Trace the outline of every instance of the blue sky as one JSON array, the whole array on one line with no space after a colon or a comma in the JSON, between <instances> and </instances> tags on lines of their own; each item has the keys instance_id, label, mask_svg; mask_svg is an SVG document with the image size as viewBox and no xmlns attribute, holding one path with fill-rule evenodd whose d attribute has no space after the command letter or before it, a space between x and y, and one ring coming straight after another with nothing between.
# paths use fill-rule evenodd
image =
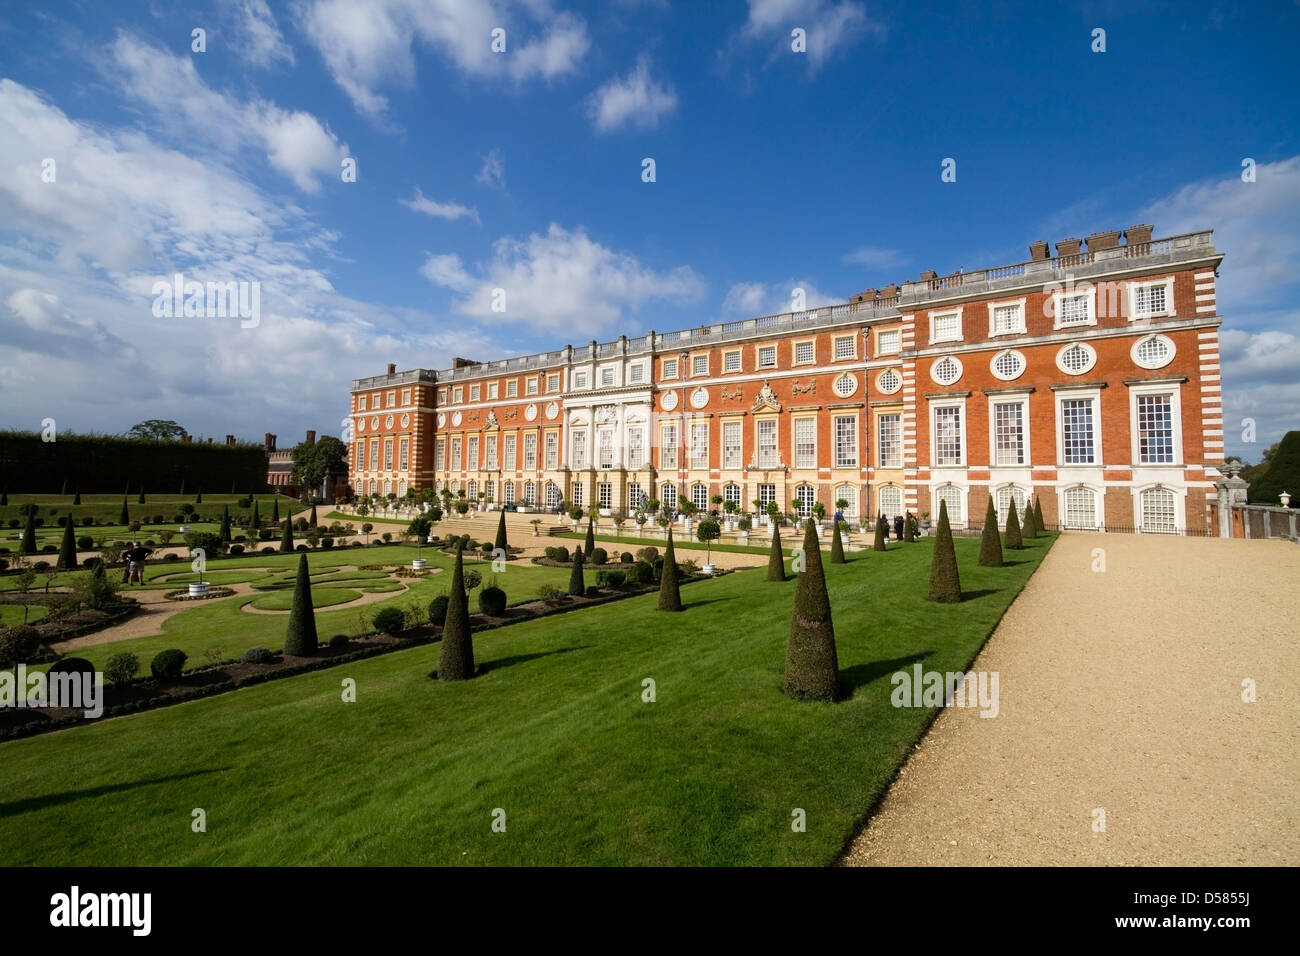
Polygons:
<instances>
[{"instance_id":1,"label":"blue sky","mask_svg":"<svg viewBox=\"0 0 1300 956\"><path fill-rule=\"evenodd\" d=\"M796 285L816 304L919 275L1022 261L1027 244L1151 221L1158 236L1211 227L1226 258L1220 284L1228 452L1256 460L1260 447L1300 424L1300 229L1300 106L1294 64L1300 60L1300 5L1175 3L1001 4L987 12L960 5L812 0L566 3L556 0L219 1L211 4L58 3L0 8L0 427L36 427L49 416L66 429L120 431L144 417L175 418L196 434L297 437L306 427L337 434L350 379L383 371L383 365L445 367L452 354L484 359L787 309ZM153 316L151 285L179 270L196 279L260 281L261 322ZM1243 445L1237 421L1255 418L1258 445ZM488 308L492 287L506 289L506 312ZM941 182L941 161L956 159L957 182ZM1258 163L1255 183L1240 181L1244 157ZM505 28L505 53L491 52L492 28ZM793 28L807 33L807 53L791 51ZM356 159L357 182L339 176L343 159ZM656 182L642 182L643 158L655 159ZM193 29L205 30L206 51L192 51ZM1105 52L1092 52L1094 29L1105 29ZM43 183L42 161L53 158L58 176Z\"/></svg>"}]
</instances>

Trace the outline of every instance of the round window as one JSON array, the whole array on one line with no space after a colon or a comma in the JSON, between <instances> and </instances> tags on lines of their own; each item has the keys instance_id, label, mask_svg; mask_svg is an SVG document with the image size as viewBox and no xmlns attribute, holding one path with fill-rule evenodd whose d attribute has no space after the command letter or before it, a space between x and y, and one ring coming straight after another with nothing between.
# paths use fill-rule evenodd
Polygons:
<instances>
[{"instance_id":1,"label":"round window","mask_svg":"<svg viewBox=\"0 0 1300 956\"><path fill-rule=\"evenodd\" d=\"M1132 360L1139 366L1145 369L1159 369L1169 364L1174 359L1175 349L1173 341L1163 335L1156 334L1148 336L1137 341L1131 351Z\"/></svg>"},{"instance_id":2,"label":"round window","mask_svg":"<svg viewBox=\"0 0 1300 956\"><path fill-rule=\"evenodd\" d=\"M952 385L960 379L963 369L960 360L953 356L946 356L931 366L931 377L938 384L945 386Z\"/></svg>"},{"instance_id":3,"label":"round window","mask_svg":"<svg viewBox=\"0 0 1300 956\"><path fill-rule=\"evenodd\" d=\"M896 392L901 388L902 382L901 376L895 369L887 369L878 376L877 383L877 387L880 392L884 394L892 394Z\"/></svg>"},{"instance_id":4,"label":"round window","mask_svg":"<svg viewBox=\"0 0 1300 956\"><path fill-rule=\"evenodd\" d=\"M838 397L845 398L852 396L857 390L858 384L854 375L846 373L838 377L833 384L833 390Z\"/></svg>"},{"instance_id":5,"label":"round window","mask_svg":"<svg viewBox=\"0 0 1300 956\"><path fill-rule=\"evenodd\" d=\"M401 418L401 426L405 428L409 426L410 420L409 414L404 414Z\"/></svg>"},{"instance_id":6,"label":"round window","mask_svg":"<svg viewBox=\"0 0 1300 956\"><path fill-rule=\"evenodd\" d=\"M1010 381L1016 379L1025 371L1026 361L1022 353L1014 350L1006 350L997 354L992 361L990 366L992 374L997 378L1003 381Z\"/></svg>"},{"instance_id":7,"label":"round window","mask_svg":"<svg viewBox=\"0 0 1300 956\"><path fill-rule=\"evenodd\" d=\"M1064 372L1071 375L1077 375L1085 373L1092 369L1096 362L1097 356L1091 346L1081 343L1075 343L1065 347L1058 352L1056 361L1059 369Z\"/></svg>"}]
</instances>

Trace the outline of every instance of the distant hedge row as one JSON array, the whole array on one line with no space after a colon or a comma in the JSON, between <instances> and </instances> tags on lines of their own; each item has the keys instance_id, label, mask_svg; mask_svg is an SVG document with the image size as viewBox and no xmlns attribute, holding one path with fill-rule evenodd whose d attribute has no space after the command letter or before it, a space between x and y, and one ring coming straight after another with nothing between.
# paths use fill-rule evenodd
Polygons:
<instances>
[{"instance_id":1,"label":"distant hedge row","mask_svg":"<svg viewBox=\"0 0 1300 956\"><path fill-rule=\"evenodd\" d=\"M77 488L83 493L128 493L134 494L141 489L160 494L179 494L183 482L185 492L237 493L263 492L266 486L267 460L263 446L249 443L233 445L165 441L87 434L60 433L53 442L43 442L39 432L0 431L0 485L9 493L58 494L66 484L69 495Z\"/></svg>"}]
</instances>

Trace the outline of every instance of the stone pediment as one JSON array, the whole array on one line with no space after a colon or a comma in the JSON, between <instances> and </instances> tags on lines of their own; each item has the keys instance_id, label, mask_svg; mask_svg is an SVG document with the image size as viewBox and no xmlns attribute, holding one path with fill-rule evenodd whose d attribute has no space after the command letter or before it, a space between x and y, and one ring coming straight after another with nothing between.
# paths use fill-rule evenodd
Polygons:
<instances>
[{"instance_id":1,"label":"stone pediment","mask_svg":"<svg viewBox=\"0 0 1300 956\"><path fill-rule=\"evenodd\" d=\"M756 412L767 409L778 412L782 411L782 407L768 381L765 380L762 387L759 392L752 407L752 411Z\"/></svg>"}]
</instances>

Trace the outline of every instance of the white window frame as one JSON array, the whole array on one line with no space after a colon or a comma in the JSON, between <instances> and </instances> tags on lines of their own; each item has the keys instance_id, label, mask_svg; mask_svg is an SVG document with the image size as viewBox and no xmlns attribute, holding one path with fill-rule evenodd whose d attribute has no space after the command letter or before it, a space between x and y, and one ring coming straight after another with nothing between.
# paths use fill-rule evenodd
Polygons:
<instances>
[{"instance_id":1,"label":"white window frame","mask_svg":"<svg viewBox=\"0 0 1300 956\"><path fill-rule=\"evenodd\" d=\"M881 329L876 331L876 346L875 353L878 355L891 355L900 354L902 349L901 341L902 329ZM891 336L895 344L892 348L886 346L884 340L886 336Z\"/></svg>"},{"instance_id":2,"label":"white window frame","mask_svg":"<svg viewBox=\"0 0 1300 956\"><path fill-rule=\"evenodd\" d=\"M1101 394L1098 388L1058 389L1055 393L1054 411L1056 439L1056 463L1058 468L1081 468L1102 469L1104 460L1103 453L1103 431L1101 425ZM1092 402L1093 456L1093 463L1065 463L1065 436L1063 412L1063 403L1067 400L1086 400Z\"/></svg>"},{"instance_id":3,"label":"white window frame","mask_svg":"<svg viewBox=\"0 0 1300 956\"><path fill-rule=\"evenodd\" d=\"M805 469L809 470L817 468L817 420L815 416L803 415L792 419L791 428L791 445L793 449L793 467L797 469ZM811 442L800 442L800 426L806 426L811 433ZM801 454L801 445L811 445L811 450Z\"/></svg>"},{"instance_id":4,"label":"white window frame","mask_svg":"<svg viewBox=\"0 0 1300 956\"><path fill-rule=\"evenodd\" d=\"M964 364L959 357L950 353L938 357L930 364L929 373L931 380L941 387L951 387L959 383L964 373ZM938 367L943 361L950 361L956 364L958 374L950 381L941 381L935 374Z\"/></svg>"},{"instance_id":5,"label":"white window frame","mask_svg":"<svg viewBox=\"0 0 1300 956\"><path fill-rule=\"evenodd\" d=\"M524 435L524 449L523 460L524 470L533 471L537 470L538 452L538 446L537 435L534 433Z\"/></svg>"},{"instance_id":6,"label":"white window frame","mask_svg":"<svg viewBox=\"0 0 1300 956\"><path fill-rule=\"evenodd\" d=\"M989 329L990 338L1009 335L1026 335L1026 308L1027 298L1023 297L1018 299L993 302L988 303ZM1012 306L1018 307L1018 321L1015 328L1009 330L999 331L996 328L995 314L998 309L1005 308Z\"/></svg>"},{"instance_id":7,"label":"white window frame","mask_svg":"<svg viewBox=\"0 0 1300 956\"><path fill-rule=\"evenodd\" d=\"M639 362L628 365L628 381L631 383L640 383L644 382L644 363Z\"/></svg>"},{"instance_id":8,"label":"white window frame","mask_svg":"<svg viewBox=\"0 0 1300 956\"><path fill-rule=\"evenodd\" d=\"M953 309L934 310L929 312L929 345L944 342L959 342L963 340L963 314L964 306ZM955 317L956 330L955 334L942 337L936 336L936 322L941 319L953 318Z\"/></svg>"},{"instance_id":9,"label":"white window frame","mask_svg":"<svg viewBox=\"0 0 1300 956\"><path fill-rule=\"evenodd\" d=\"M367 395L360 395L358 398L358 404L357 411L367 411Z\"/></svg>"},{"instance_id":10,"label":"white window frame","mask_svg":"<svg viewBox=\"0 0 1300 956\"><path fill-rule=\"evenodd\" d=\"M949 517L950 527L959 528L965 528L968 522L969 502L969 490L966 486L953 482L944 482L933 486L931 494L933 512L932 518L936 525L939 519L940 497L940 492L950 489L958 496L961 513L958 517L954 518L950 509Z\"/></svg>"},{"instance_id":11,"label":"white window frame","mask_svg":"<svg viewBox=\"0 0 1300 956\"><path fill-rule=\"evenodd\" d=\"M455 387L453 390L453 402L458 404L463 402L463 387Z\"/></svg>"},{"instance_id":12,"label":"white window frame","mask_svg":"<svg viewBox=\"0 0 1300 956\"><path fill-rule=\"evenodd\" d=\"M1093 326L1097 326L1096 287L1088 283L1086 287L1076 287L1067 291L1054 291L1051 300L1053 324L1053 330L1080 328ZM1061 323L1061 303L1064 298L1073 298L1082 296L1086 297L1088 315L1085 321L1066 324Z\"/></svg>"},{"instance_id":13,"label":"white window frame","mask_svg":"<svg viewBox=\"0 0 1300 956\"><path fill-rule=\"evenodd\" d=\"M968 419L966 398L953 399L934 399L929 401L930 460L932 464L932 469L965 468L969 466L969 444L967 438ZM939 409L955 407L961 410L958 419L959 462L955 464L940 464L938 460L939 439L937 426Z\"/></svg>"},{"instance_id":14,"label":"white window frame","mask_svg":"<svg viewBox=\"0 0 1300 956\"><path fill-rule=\"evenodd\" d=\"M1164 383L1147 385L1129 386L1130 427L1131 443L1131 461L1134 468L1176 468L1184 465L1181 407L1181 390L1177 384ZM1140 437L1138 429L1138 403L1139 396L1168 395L1170 399L1170 409L1172 430L1173 462L1143 463L1140 459Z\"/></svg>"},{"instance_id":15,"label":"white window frame","mask_svg":"<svg viewBox=\"0 0 1300 956\"><path fill-rule=\"evenodd\" d=\"M576 389L587 389L587 369L574 370L574 378L573 387Z\"/></svg>"},{"instance_id":16,"label":"white window frame","mask_svg":"<svg viewBox=\"0 0 1300 956\"><path fill-rule=\"evenodd\" d=\"M1127 294L1126 303L1129 322L1154 318L1175 316L1174 293L1174 277L1170 276L1163 279L1131 282L1127 284ZM1139 289L1159 287L1164 287L1165 295L1165 308L1159 311L1139 312L1137 306L1137 294Z\"/></svg>"},{"instance_id":17,"label":"white window frame","mask_svg":"<svg viewBox=\"0 0 1300 956\"><path fill-rule=\"evenodd\" d=\"M725 374L733 374L742 372L743 368L742 357L742 352L739 348L723 352L722 372ZM734 367L731 367L731 363L734 358Z\"/></svg>"},{"instance_id":18,"label":"white window frame","mask_svg":"<svg viewBox=\"0 0 1300 956\"><path fill-rule=\"evenodd\" d=\"M616 383L616 369L611 364L600 368L600 388L613 387Z\"/></svg>"},{"instance_id":19,"label":"white window frame","mask_svg":"<svg viewBox=\"0 0 1300 956\"><path fill-rule=\"evenodd\" d=\"M779 421L773 418L755 420L755 457L756 465L759 470L771 470L780 466L779 432ZM770 426L773 440L771 458L769 459L764 458L762 435L764 428Z\"/></svg>"},{"instance_id":20,"label":"white window frame","mask_svg":"<svg viewBox=\"0 0 1300 956\"><path fill-rule=\"evenodd\" d=\"M1073 342L1065 345L1057 351L1055 358L1057 368L1065 374L1075 376L1087 374L1097 365L1097 353L1095 348L1088 343L1082 342ZM1077 371L1067 368L1063 361L1066 352L1076 347L1081 348L1090 355L1090 364L1086 367Z\"/></svg>"},{"instance_id":21,"label":"white window frame","mask_svg":"<svg viewBox=\"0 0 1300 956\"><path fill-rule=\"evenodd\" d=\"M1134 523L1138 532L1150 534L1176 534L1186 528L1185 506L1186 500L1185 492L1166 483L1152 483L1133 488L1133 505ZM1172 529L1166 530L1148 530L1143 500L1147 492L1158 491L1171 495L1173 500Z\"/></svg>"},{"instance_id":22,"label":"white window frame","mask_svg":"<svg viewBox=\"0 0 1300 956\"><path fill-rule=\"evenodd\" d=\"M791 362L792 366L816 365L816 343L815 338L804 339L797 340L792 343ZM811 354L809 358L802 359L798 358L800 349L805 347L811 350Z\"/></svg>"},{"instance_id":23,"label":"white window frame","mask_svg":"<svg viewBox=\"0 0 1300 956\"><path fill-rule=\"evenodd\" d=\"M701 354L692 354L690 357L690 377L694 378L707 377L709 373L708 366L708 352ZM698 368L702 361L703 369L701 372Z\"/></svg>"},{"instance_id":24,"label":"white window frame","mask_svg":"<svg viewBox=\"0 0 1300 956\"><path fill-rule=\"evenodd\" d=\"M904 491L901 486L891 483L886 483L876 488L876 508L877 514L884 513L891 521L893 516L902 514L905 508ZM897 497L897 509L885 508L884 496L886 492L890 492L889 498Z\"/></svg>"},{"instance_id":25,"label":"white window frame","mask_svg":"<svg viewBox=\"0 0 1300 956\"><path fill-rule=\"evenodd\" d=\"M859 419L855 413L845 415L832 415L831 420L832 467L838 469L859 467L861 443L859 433ZM851 461L846 460L841 443L840 424L843 420L851 422L848 434L851 438L852 446L850 450Z\"/></svg>"},{"instance_id":26,"label":"white window frame","mask_svg":"<svg viewBox=\"0 0 1300 956\"><path fill-rule=\"evenodd\" d=\"M468 470L479 470L479 440L477 436L468 436L467 443Z\"/></svg>"},{"instance_id":27,"label":"white window frame","mask_svg":"<svg viewBox=\"0 0 1300 956\"><path fill-rule=\"evenodd\" d=\"M702 482L696 482L692 484L690 491L690 498L693 505L702 513L706 513L709 509L709 497L707 484Z\"/></svg>"},{"instance_id":28,"label":"white window frame","mask_svg":"<svg viewBox=\"0 0 1300 956\"><path fill-rule=\"evenodd\" d=\"M517 454L517 436L512 434L503 436L503 469L511 471L516 470Z\"/></svg>"},{"instance_id":29,"label":"white window frame","mask_svg":"<svg viewBox=\"0 0 1300 956\"><path fill-rule=\"evenodd\" d=\"M662 362L662 373L661 378L666 379L678 379L678 359L674 358L665 358Z\"/></svg>"},{"instance_id":30,"label":"white window frame","mask_svg":"<svg viewBox=\"0 0 1300 956\"><path fill-rule=\"evenodd\" d=\"M481 391L481 385L472 385L470 388L470 401L475 402L480 401Z\"/></svg>"},{"instance_id":31,"label":"white window frame","mask_svg":"<svg viewBox=\"0 0 1300 956\"><path fill-rule=\"evenodd\" d=\"M1177 346L1170 337L1162 334L1142 335L1134 341L1130 349L1130 357L1134 364L1145 370L1157 370L1166 367L1172 363L1177 353ZM1168 347L1168 359L1158 364L1152 364L1148 362L1144 362L1139 359L1139 347L1148 340L1158 340Z\"/></svg>"},{"instance_id":32,"label":"white window frame","mask_svg":"<svg viewBox=\"0 0 1300 956\"><path fill-rule=\"evenodd\" d=\"M722 455L721 468L736 470L743 468L743 421L738 420L722 421ZM736 441L729 446L727 438L729 433L734 434ZM734 458L728 455L728 448L734 448Z\"/></svg>"},{"instance_id":33,"label":"white window frame","mask_svg":"<svg viewBox=\"0 0 1300 956\"><path fill-rule=\"evenodd\" d=\"M527 396L534 396L538 394L539 390L538 379L536 376L526 378L525 383L525 391Z\"/></svg>"},{"instance_id":34,"label":"white window frame","mask_svg":"<svg viewBox=\"0 0 1300 956\"><path fill-rule=\"evenodd\" d=\"M876 378L876 390L880 393L886 395L893 395L898 393L903 387L903 376L900 369L892 368L888 368L880 371ZM892 373L897 380L897 385L891 389L887 389L882 386L882 380L887 373Z\"/></svg>"},{"instance_id":35,"label":"white window frame","mask_svg":"<svg viewBox=\"0 0 1300 956\"><path fill-rule=\"evenodd\" d=\"M1085 530L1096 531L1104 528L1104 516L1100 503L1104 501L1104 497L1096 487L1086 483L1075 483L1061 489L1058 498L1059 513L1061 517L1061 527L1070 530ZM1071 521L1071 511L1069 505L1069 495L1073 492L1085 491L1092 496L1092 523L1085 525L1076 524Z\"/></svg>"},{"instance_id":36,"label":"white window frame","mask_svg":"<svg viewBox=\"0 0 1300 956\"><path fill-rule=\"evenodd\" d=\"M1023 353L1016 349L1001 349L995 353L990 360L989 368L992 375L1000 381L1008 382L1013 381L1021 377L1027 369L1027 361ZM997 367L998 360L1004 355L1012 355L1019 361L1019 369L1012 375L1006 375L1000 372Z\"/></svg>"},{"instance_id":37,"label":"white window frame","mask_svg":"<svg viewBox=\"0 0 1300 956\"><path fill-rule=\"evenodd\" d=\"M691 422L689 431L690 443L688 462L691 469L696 470L708 470L709 464L710 426L707 420ZM703 444L698 441L701 428L703 432Z\"/></svg>"},{"instance_id":38,"label":"white window frame","mask_svg":"<svg viewBox=\"0 0 1300 956\"><path fill-rule=\"evenodd\" d=\"M554 393L560 391L560 376L557 374L551 374L547 376L547 393Z\"/></svg>"},{"instance_id":39,"label":"white window frame","mask_svg":"<svg viewBox=\"0 0 1300 956\"><path fill-rule=\"evenodd\" d=\"M756 346L756 369L768 369L777 367L777 346L774 344ZM765 362L763 357L765 352L770 352L771 358L770 362Z\"/></svg>"},{"instance_id":40,"label":"white window frame","mask_svg":"<svg viewBox=\"0 0 1300 956\"><path fill-rule=\"evenodd\" d=\"M989 449L989 466L994 469L1009 468L1032 468L1029 398L1028 394L1001 394L988 397ZM996 405L1020 405L1022 449L1023 462L1004 464L997 461L998 446L997 437Z\"/></svg>"},{"instance_id":41,"label":"white window frame","mask_svg":"<svg viewBox=\"0 0 1300 956\"><path fill-rule=\"evenodd\" d=\"M518 379L511 379L506 382L506 398L513 398L518 396Z\"/></svg>"},{"instance_id":42,"label":"white window frame","mask_svg":"<svg viewBox=\"0 0 1300 956\"><path fill-rule=\"evenodd\" d=\"M488 400L498 400L499 387L497 382L492 382L487 384L487 396Z\"/></svg>"},{"instance_id":43,"label":"white window frame","mask_svg":"<svg viewBox=\"0 0 1300 956\"><path fill-rule=\"evenodd\" d=\"M849 361L857 359L857 345L858 335L854 334L838 335L832 338L832 361ZM843 342L848 342L848 354L840 355L840 347Z\"/></svg>"},{"instance_id":44,"label":"white window frame","mask_svg":"<svg viewBox=\"0 0 1300 956\"><path fill-rule=\"evenodd\" d=\"M902 469L904 457L903 434L903 416L901 411L878 413L876 417L877 450L877 467L884 469ZM892 419L891 428L896 428L897 440L897 452L896 463L886 457L884 444L885 438L885 426L881 423L887 418Z\"/></svg>"}]
</instances>

